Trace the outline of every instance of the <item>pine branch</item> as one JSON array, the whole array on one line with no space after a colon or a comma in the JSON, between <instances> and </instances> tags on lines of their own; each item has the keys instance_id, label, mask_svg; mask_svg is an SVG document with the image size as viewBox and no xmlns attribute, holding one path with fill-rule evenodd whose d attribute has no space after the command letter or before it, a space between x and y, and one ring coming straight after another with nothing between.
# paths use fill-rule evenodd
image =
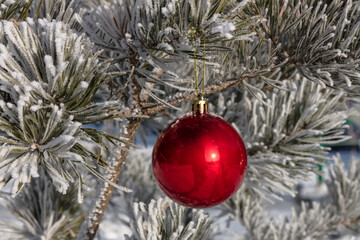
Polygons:
<instances>
[{"instance_id":1,"label":"pine branch","mask_svg":"<svg viewBox=\"0 0 360 240\"><path fill-rule=\"evenodd\" d=\"M304 175L303 170L324 157L323 153L328 150L319 143L335 142L345 140L340 126L347 112L332 115L327 112L341 96L331 99L332 94L309 94L310 104L303 100L295 102L293 93L272 91L276 88L293 87L282 80L299 72L315 82L336 88L358 87L359 77L357 39L359 24L355 22L359 19L358 8L351 1L335 2L328 7L315 1L309 1L309 7L295 0L283 1L264 1L264 5L258 1L196 1L181 0L139 1L119 0L109 6L98 7L92 12L74 14L72 1L60 0L55 4L50 0L35 0L32 9L28 3L22 12L12 13L7 16L34 16L35 22L29 21L39 37L34 37L23 23L16 23L23 35L19 41L17 30L7 33L6 42L0 23L0 38L7 46L1 44L1 50L7 54L1 57L0 64L4 70L0 72L2 87L12 98L5 97L0 106L4 113L0 121L0 127L4 133L0 140L4 147L0 153L7 161L16 161L11 166L5 182L11 178L19 179L16 183L13 192L17 193L29 179L24 177L37 176L36 165L39 159L37 152L44 152L45 163L55 183L64 192L74 178L58 165L73 159L94 171L93 166L110 166L111 162L100 160L96 162L96 154L88 151L78 142L85 139L115 154L117 150L108 145L115 139L99 131L81 129L81 125L121 116L126 111L133 116L127 120L125 139L119 138L121 154L114 160L106 178L94 172L108 182L101 182L78 239L93 239L108 203L129 149L142 120L136 113L142 116L153 115L167 108L197 97L195 93L188 94L192 80L184 78L174 70L180 65L192 63L193 52L204 46L198 42L206 41L207 47L197 58L213 61L222 78L230 80L206 86L205 95L220 92L242 83L244 91L236 96L250 102L252 118L243 117L242 121L249 120L247 136L249 156L253 157L253 164L248 168L256 191L256 181L266 180L263 185L268 188L292 193L292 181L283 184L279 182L290 176ZM63 25L39 26L37 16L62 21L87 34L97 47L105 49L101 56L92 56L89 44L84 44L90 55L76 52L85 40L73 37L75 46L64 52L62 48L73 43L64 43L64 35L58 36L55 45L49 34L41 34L50 29L62 29ZM93 103L92 99L100 95L97 90L106 86L102 73L109 67L109 58L114 58L111 69L132 74L129 82L122 76L117 82L119 95L124 95L131 109L119 112L119 102ZM260 18L260 27L254 23L260 13L251 14L251 8L264 8L264 19L268 19L269 27ZM169 89L182 91L163 100L159 95L168 93ZM26 164L31 159L30 175L26 175ZM146 103L148 95L159 103ZM250 221L245 224L259 230L258 226ZM22 153L15 160L9 157L18 152ZM47 51L31 52L40 46ZM358 216L349 216L350 221L357 220ZM293 221L304 220L296 215ZM81 26L74 23L75 15ZM106 61L98 65L98 58ZM73 56L64 62L64 56ZM251 93L253 97L248 99L246 93ZM323 216L328 216L326 212L318 212ZM53 108L43 107L44 102ZM208 79L218 79L215 74ZM146 96L140 96L140 91L144 91ZM341 26L334 30L333 24ZM259 103L271 105L266 108ZM256 37L251 29L256 28ZM92 76L91 81L83 76ZM37 129L46 129L45 134ZM265 41L262 31L265 27ZM26 85L33 85L31 91ZM327 98L329 103L321 104ZM259 73L253 69L262 69ZM266 83L272 87L265 88ZM79 176L80 189L82 184Z\"/></svg>"},{"instance_id":2,"label":"pine branch","mask_svg":"<svg viewBox=\"0 0 360 240\"><path fill-rule=\"evenodd\" d=\"M214 233L214 229L208 216L203 211L184 207L177 204L168 199L159 198L157 201L153 200L148 204L141 203L134 203L134 214L135 218L132 223L133 235L130 237L126 236L127 240L165 239L175 240L178 239L197 240L199 239L206 240L210 239Z\"/></svg>"},{"instance_id":3,"label":"pine branch","mask_svg":"<svg viewBox=\"0 0 360 240\"><path fill-rule=\"evenodd\" d=\"M246 81L252 78L252 76L245 75L240 77L236 79L232 79L218 83L219 84L210 85L206 87L205 88L203 95L205 96L214 93L222 91L226 89L240 84L244 81ZM185 97L181 97L171 96L168 99L170 100L165 100L169 105L174 106L183 102L189 101L194 99L198 97L196 93L197 92L193 92ZM170 106L168 106L163 104L158 104L151 106L145 107L144 106L142 111L144 115L153 115L165 109Z\"/></svg>"},{"instance_id":4,"label":"pine branch","mask_svg":"<svg viewBox=\"0 0 360 240\"><path fill-rule=\"evenodd\" d=\"M338 215L342 217L341 224L354 231L359 233L360 221L360 208L359 210L360 194L359 190L360 188L360 164L359 159L353 158L351 161L348 171L345 170L344 163L339 155L335 157L335 162L329 170L330 179L326 181L329 190L332 203L335 208Z\"/></svg>"},{"instance_id":5,"label":"pine branch","mask_svg":"<svg viewBox=\"0 0 360 240\"><path fill-rule=\"evenodd\" d=\"M91 240L95 238L99 225L112 196L112 193L114 189L114 186L109 184L106 182L101 182L93 198L92 203L88 211L86 219L83 224L81 228L80 233L77 238L79 240ZM119 178L120 172L122 168L128 154L129 149L129 145L120 151L120 158L116 158L113 163L112 169L108 173L107 179L115 184ZM140 127L142 118L131 118L127 124L125 133L123 137L126 140L131 143L133 142L137 132L138 128ZM137 84L133 84L134 98L134 109L140 109L140 91ZM131 78L133 83L135 80L134 75L132 74L128 77Z\"/></svg>"},{"instance_id":6,"label":"pine branch","mask_svg":"<svg viewBox=\"0 0 360 240\"><path fill-rule=\"evenodd\" d=\"M77 200L77 190L75 186L71 186L69 192L65 195L58 192L52 183L50 178L46 173L44 168L40 168L40 176L32 180L24 189L23 193L15 198L11 198L10 196L6 196L4 204L10 214L14 216L19 221L15 222L8 222L3 219L0 222L0 233L2 239L11 239L15 240L30 239L57 240L66 239L70 240L75 239L77 234L84 219L84 213L81 207Z\"/></svg>"},{"instance_id":7,"label":"pine branch","mask_svg":"<svg viewBox=\"0 0 360 240\"><path fill-rule=\"evenodd\" d=\"M193 80L179 71L184 65L192 65L195 50L199 59L208 58L207 65L220 71L219 64L212 60L220 52L230 52L230 48L220 43L232 39L240 41L252 41L253 32L248 28L257 20L237 17L234 13L228 13L235 1L223 1L217 0L209 2L204 0L195 2L187 0L178 1L168 0L135 1L123 0L118 0L107 6L101 6L91 11L86 12L83 18L79 17L78 21L98 49L105 49L104 58L114 58L113 70L130 72L132 54L135 54L139 63L136 67L136 80L140 87L156 102L170 106L160 95L166 93L170 89L175 89L185 93L192 90ZM113 81L118 88L124 87L124 77ZM237 74L229 74L220 78L233 78L240 75L239 71ZM223 10L225 14L214 14ZM242 3L238 10L247 5ZM206 46L204 51L204 41Z\"/></svg>"},{"instance_id":8,"label":"pine branch","mask_svg":"<svg viewBox=\"0 0 360 240\"><path fill-rule=\"evenodd\" d=\"M0 21L3 20L17 19L18 18L25 12L29 5L28 6L28 1L22 0L8 1L4 0L0 0Z\"/></svg>"},{"instance_id":9,"label":"pine branch","mask_svg":"<svg viewBox=\"0 0 360 240\"><path fill-rule=\"evenodd\" d=\"M144 149L132 149L127 157L127 161L123 168L118 182L121 186L125 186L133 190L131 193L127 193L117 190L113 191L112 199L108 207L110 209L109 214L112 219L118 219L123 224L131 228L131 221L136 219L133 210L134 202L142 202L146 204L150 203L152 199L157 199L163 196L163 194L158 187L152 171L151 158L152 148L146 148Z\"/></svg>"},{"instance_id":10,"label":"pine branch","mask_svg":"<svg viewBox=\"0 0 360 240\"><path fill-rule=\"evenodd\" d=\"M319 84L323 87L327 86L333 88L341 89L353 94L358 94L360 72L358 66L359 60L359 31L360 27L359 20L359 4L350 0L346 1L333 1L329 2L319 1L302 1L291 0L287 1L258 1L254 3L250 3L248 8L246 8L247 13L251 15L260 15L265 19L270 20L257 25L257 33L260 37L269 38L273 46L281 45L277 54L279 59L286 57L301 74L310 80Z\"/></svg>"},{"instance_id":11,"label":"pine branch","mask_svg":"<svg viewBox=\"0 0 360 240\"><path fill-rule=\"evenodd\" d=\"M28 17L33 18L35 22L39 19L46 19L49 21L56 20L54 21L60 22L60 21L68 24L74 28L76 24L74 15L76 14L80 16L83 14L78 11L80 6L80 0L33 0L33 1L29 9Z\"/></svg>"},{"instance_id":12,"label":"pine branch","mask_svg":"<svg viewBox=\"0 0 360 240\"><path fill-rule=\"evenodd\" d=\"M92 204L89 208L86 219L82 226L80 233L77 239L80 240L90 239L94 239L101 220L108 205L112 195L112 191L114 190L114 186L109 184L105 182L100 182L100 185L97 190L93 199L94 199ZM128 149L121 151L120 158L116 159L115 165L113 170L108 174L107 179L112 182L116 183L123 165L126 159L128 153ZM133 143L137 130L140 126L141 120L139 119L131 119L128 124L126 128L128 133L123 136L128 141Z\"/></svg>"},{"instance_id":13,"label":"pine branch","mask_svg":"<svg viewBox=\"0 0 360 240\"><path fill-rule=\"evenodd\" d=\"M326 180L329 189L331 201L323 204L316 202L312 202L312 206L303 202L299 211L292 209L291 218L279 218L271 219L268 212L263 205L263 198L257 195L252 194L248 185L242 185L241 189L229 200L222 205L234 219L238 221L244 225L248 231L246 239L255 239L253 240L267 239L271 240L280 239L288 240L293 239L327 239L330 234L337 230L340 226L344 226L358 232L360 221L360 210L358 206L360 199L359 186L360 188L360 162L356 159L352 160L350 168L346 172L343 162L339 156L335 158L335 163L330 167L329 172L330 179Z\"/></svg>"},{"instance_id":14,"label":"pine branch","mask_svg":"<svg viewBox=\"0 0 360 240\"><path fill-rule=\"evenodd\" d=\"M111 26L116 28L114 31L118 34L120 31L120 35L116 37L110 36L110 38L114 38L113 43L115 43L126 36L128 47L124 49L121 47L120 51L128 51L122 55L129 57L127 59L131 66L137 66L135 70L138 75L134 74L134 78L131 82L132 86L138 89L132 95L135 110L141 110L142 114L147 115L152 115L172 105L196 98L196 94L190 94L189 96L178 99L165 105L157 105L150 108L141 107L145 105L140 99L139 88L145 89L150 96L156 98L151 89L147 88L142 78L150 78L155 72L151 72L144 74L144 69L140 68L138 63L136 62L139 56L143 59L151 59L148 64L156 68L161 67L167 72L168 76L174 76L169 67L161 62L165 59L160 59L146 49L140 50L126 34L127 28L134 28L134 34L138 34L138 26L121 26L119 30L115 17L109 21L115 21L115 25ZM95 197L95 201L90 211L86 222L83 227L78 239L93 239L104 211L111 197L111 193L113 189L109 186L104 185L98 192ZM92 24L97 25L91 18L95 16L105 22L109 15L103 13L109 9L99 9L98 13L87 17L88 21L82 24L93 40L99 46L105 46L109 45L108 39L101 38L107 34L103 34L100 38L97 34L105 28L103 28L95 33L91 29ZM244 76L240 78L235 78L223 83L207 87L205 94L217 92L238 84L252 76ZM132 119L127 127L128 134L124 137L132 141L139 126L140 126L141 119ZM111 181L116 181L121 169L122 164L125 160L127 152L122 151L121 158L116 161L115 171L110 177ZM180 60L188 57L189 51L187 46L183 46L179 51ZM128 13L126 8L125 13L121 14L117 13L111 16L116 15L116 18L126 18ZM147 48L158 48L154 45L152 46L144 46ZM125 2L130 8L135 5ZM145 39L141 42L149 44L149 41ZM118 22L128 22L123 19L119 19ZM122 10L123 6L118 6L116 9ZM130 14L137 15L132 9ZM165 56L177 56L173 53ZM144 53L151 54L147 57ZM137 36L140 40L143 36ZM112 46L110 43L110 47L118 47L120 46ZM179 79L178 78L175 73L175 79ZM215 37L220 37L217 33ZM188 40L183 41L188 44ZM179 59L175 57L173 61ZM148 24L143 25L148 27ZM221 35L226 33L219 33ZM114 48L110 50L117 50ZM165 49L168 54L170 53ZM144 16L142 19L146 19ZM120 52L120 58L122 56ZM125 69L129 67L127 65ZM166 101L160 101L163 103ZM222 38L221 36L218 40Z\"/></svg>"},{"instance_id":15,"label":"pine branch","mask_svg":"<svg viewBox=\"0 0 360 240\"><path fill-rule=\"evenodd\" d=\"M119 112L120 104L115 101L103 101L99 103L92 102L96 93L106 80L107 76L108 61L99 62L98 58L99 52L93 53L91 43L83 37L75 33L66 25L60 22L49 22L45 20L34 22L29 18L29 22L22 22L18 25L8 21L0 21L0 82L1 86L0 107L2 114L0 120L0 155L3 160L0 165L3 170L0 175L0 180L5 184L12 183L12 192L14 196L34 177L38 177L38 166L43 164L58 190L65 193L68 187L78 179L79 189L82 189L82 179L78 164L86 168L92 173L106 181L94 168L108 166L105 160L83 146L85 141L101 149L116 152L115 146L118 142L127 143L121 139L110 141L108 136L96 131L91 132L82 128L83 124L93 123L113 118ZM82 191L79 191L79 200L82 201Z\"/></svg>"}]
</instances>

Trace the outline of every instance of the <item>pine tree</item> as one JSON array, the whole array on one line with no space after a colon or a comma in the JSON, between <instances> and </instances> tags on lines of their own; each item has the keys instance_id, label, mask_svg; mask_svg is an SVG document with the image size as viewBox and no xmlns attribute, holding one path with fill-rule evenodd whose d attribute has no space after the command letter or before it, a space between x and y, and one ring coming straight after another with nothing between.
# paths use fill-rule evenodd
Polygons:
<instances>
[{"instance_id":1,"label":"pine tree","mask_svg":"<svg viewBox=\"0 0 360 240\"><path fill-rule=\"evenodd\" d=\"M210 111L222 117L238 131L246 146L248 158L246 177L240 189L226 202L212 209L243 226L241 231L231 234L231 239L326 239L340 233L345 228L357 233L360 228L360 162L354 159L347 169L338 155L333 162L329 156L330 146L348 140L346 120L351 116L358 117L358 113L350 106L359 102L360 80L360 1L344 0L320 1L308 0L84 0L0 0L0 179L4 188L1 197L5 206L18 221L0 221L1 239L100 239L107 224L97 231L107 208L106 217L119 226L132 228L132 233L121 234L118 239L212 239L228 231L220 227L217 218L209 217L209 211L183 207L166 198L156 185L150 166L151 148L147 136L161 131L167 124L189 111L189 101L197 98L194 76L199 72L199 84L210 103ZM299 210L294 208L290 218L269 218L267 205L288 195L296 197L298 180L309 181L312 174L323 174L318 171L318 164L331 164L325 175L329 196L325 202L301 202Z\"/></svg>"}]
</instances>

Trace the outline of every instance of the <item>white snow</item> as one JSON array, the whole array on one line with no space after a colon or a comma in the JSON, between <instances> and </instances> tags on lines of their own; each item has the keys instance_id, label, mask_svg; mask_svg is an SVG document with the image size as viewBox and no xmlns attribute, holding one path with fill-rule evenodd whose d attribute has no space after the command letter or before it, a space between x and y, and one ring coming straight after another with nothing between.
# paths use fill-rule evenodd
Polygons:
<instances>
[{"instance_id":1,"label":"white snow","mask_svg":"<svg viewBox=\"0 0 360 240\"><path fill-rule=\"evenodd\" d=\"M219 35L228 39L230 39L234 36L230 33L236 29L236 28L234 24L230 22L225 22L213 28L212 31L213 34L217 33L221 34Z\"/></svg>"},{"instance_id":2,"label":"white snow","mask_svg":"<svg viewBox=\"0 0 360 240\"><path fill-rule=\"evenodd\" d=\"M15 0L7 0L3 3L8 6L15 3Z\"/></svg>"}]
</instances>

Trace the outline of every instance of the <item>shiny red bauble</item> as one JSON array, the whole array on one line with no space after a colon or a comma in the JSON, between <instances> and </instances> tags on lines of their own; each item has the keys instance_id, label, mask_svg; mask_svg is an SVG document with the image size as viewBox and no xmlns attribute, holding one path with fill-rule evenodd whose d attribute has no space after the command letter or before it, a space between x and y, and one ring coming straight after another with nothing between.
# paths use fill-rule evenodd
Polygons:
<instances>
[{"instance_id":1,"label":"shiny red bauble","mask_svg":"<svg viewBox=\"0 0 360 240\"><path fill-rule=\"evenodd\" d=\"M221 118L210 114L193 114L182 117L165 128L158 138L153 150L152 163L154 174L160 187L166 195L179 204L195 208L204 208L214 206L228 199L240 186L244 177L247 166L247 156L245 147L243 141L233 127Z\"/></svg>"}]
</instances>

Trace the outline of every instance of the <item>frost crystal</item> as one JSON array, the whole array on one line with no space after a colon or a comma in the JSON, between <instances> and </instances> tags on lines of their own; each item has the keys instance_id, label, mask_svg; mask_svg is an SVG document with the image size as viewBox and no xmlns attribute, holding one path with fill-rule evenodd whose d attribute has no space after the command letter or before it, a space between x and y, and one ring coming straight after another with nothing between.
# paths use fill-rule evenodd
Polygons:
<instances>
[{"instance_id":1,"label":"frost crystal","mask_svg":"<svg viewBox=\"0 0 360 240\"><path fill-rule=\"evenodd\" d=\"M16 25L11 22L1 21L0 25L4 30L4 37L6 45L2 45L1 50L0 72L1 90L11 97L0 99L1 117L0 134L1 132L0 146L3 160L0 166L3 170L0 175L1 180L12 183L12 194L16 195L32 178L39 176L37 169L39 165L43 166L59 192L66 193L70 185L81 175L78 169L78 164L82 165L96 175L101 176L94 170L99 158L83 146L83 141L93 142L93 137L98 138L95 143L102 148L115 142L107 140L101 133L96 131L90 132L85 129L81 129L82 124L92 123L112 117L113 112L117 111L118 104L114 101L97 103L92 102L94 95L106 77L104 72L109 64L99 62L96 55L92 54L92 46L89 41L71 31L64 23L41 20L31 26L25 22L21 23L19 32ZM75 88L75 92L67 90L69 85ZM81 190L82 181L80 177L78 181ZM78 63L79 58L88 60ZM80 190L78 198L82 199L82 194ZM108 165L102 160L103 166ZM90 82L92 87L89 91Z\"/></svg>"}]
</instances>

